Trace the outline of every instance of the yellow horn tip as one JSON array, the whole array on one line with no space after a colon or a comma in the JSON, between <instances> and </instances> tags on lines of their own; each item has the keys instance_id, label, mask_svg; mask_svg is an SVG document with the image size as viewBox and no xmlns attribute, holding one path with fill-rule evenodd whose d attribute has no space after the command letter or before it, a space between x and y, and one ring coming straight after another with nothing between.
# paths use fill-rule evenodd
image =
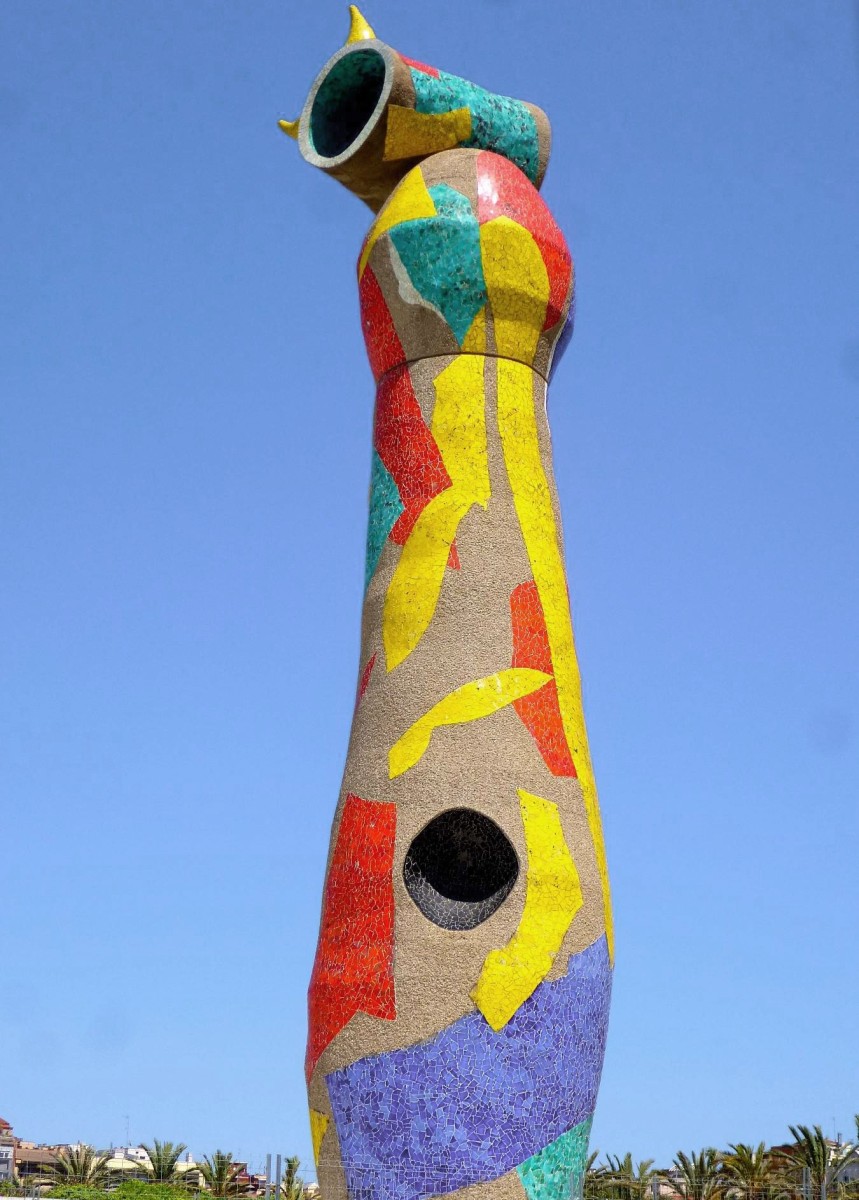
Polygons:
<instances>
[{"instance_id":1,"label":"yellow horn tip","mask_svg":"<svg viewBox=\"0 0 859 1200\"><path fill-rule=\"evenodd\" d=\"M294 140L298 140L299 120L292 121L281 120L278 121L278 125L285 134Z\"/></svg>"},{"instance_id":2,"label":"yellow horn tip","mask_svg":"<svg viewBox=\"0 0 859 1200\"><path fill-rule=\"evenodd\" d=\"M376 35L372 28L355 5L349 5L350 19L350 29L346 44L362 40L375 39Z\"/></svg>"}]
</instances>

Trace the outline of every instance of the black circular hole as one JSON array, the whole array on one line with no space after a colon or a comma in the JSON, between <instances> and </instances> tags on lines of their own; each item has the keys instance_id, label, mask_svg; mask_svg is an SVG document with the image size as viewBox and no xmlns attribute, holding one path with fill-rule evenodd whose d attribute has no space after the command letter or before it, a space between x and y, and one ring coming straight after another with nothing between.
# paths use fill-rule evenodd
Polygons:
<instances>
[{"instance_id":1,"label":"black circular hole","mask_svg":"<svg viewBox=\"0 0 859 1200\"><path fill-rule=\"evenodd\" d=\"M519 862L512 844L496 823L479 812L462 807L442 813L434 819L416 836L405 857L403 876L407 891L422 913L436 925L449 930L469 930L482 923L497 910L509 894L518 876Z\"/></svg>"},{"instance_id":2,"label":"black circular hole","mask_svg":"<svg viewBox=\"0 0 859 1200\"><path fill-rule=\"evenodd\" d=\"M375 110L384 88L386 70L384 58L376 50L359 50L346 55L336 63L320 85L314 100L310 118L310 135L313 148L320 156L333 158L345 151L365 126Z\"/></svg>"}]
</instances>

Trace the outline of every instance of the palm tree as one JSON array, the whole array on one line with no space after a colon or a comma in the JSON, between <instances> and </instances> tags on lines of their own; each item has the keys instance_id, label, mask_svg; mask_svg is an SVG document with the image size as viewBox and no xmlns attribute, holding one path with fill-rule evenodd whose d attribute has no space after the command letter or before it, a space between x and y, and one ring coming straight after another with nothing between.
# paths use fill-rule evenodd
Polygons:
<instances>
[{"instance_id":1,"label":"palm tree","mask_svg":"<svg viewBox=\"0 0 859 1200\"><path fill-rule=\"evenodd\" d=\"M709 1147L699 1152L688 1155L681 1151L674 1158L674 1167L678 1177L679 1192L687 1200L714 1200L724 1189L725 1180L719 1171L719 1157L715 1148Z\"/></svg>"},{"instance_id":2,"label":"palm tree","mask_svg":"<svg viewBox=\"0 0 859 1200\"><path fill-rule=\"evenodd\" d=\"M65 1147L58 1151L55 1163L48 1168L53 1184L81 1184L93 1187L101 1187L107 1183L110 1177L108 1166L109 1154L97 1152L91 1145Z\"/></svg>"},{"instance_id":3,"label":"palm tree","mask_svg":"<svg viewBox=\"0 0 859 1200\"><path fill-rule=\"evenodd\" d=\"M201 1175L214 1197L229 1197L239 1195L247 1190L247 1185L241 1182L239 1177L242 1173L242 1166L233 1162L232 1154L216 1150L211 1157L205 1155L204 1160L199 1169Z\"/></svg>"},{"instance_id":4,"label":"palm tree","mask_svg":"<svg viewBox=\"0 0 859 1200\"><path fill-rule=\"evenodd\" d=\"M602 1168L595 1168L595 1164L600 1152L596 1149L590 1153L586 1161L584 1173L584 1196L588 1198L593 1198L599 1195L599 1186L597 1181L600 1175Z\"/></svg>"},{"instance_id":5,"label":"palm tree","mask_svg":"<svg viewBox=\"0 0 859 1200\"><path fill-rule=\"evenodd\" d=\"M607 1155L605 1173L612 1181L611 1193L615 1200L643 1200L648 1184L655 1173L653 1169L653 1159L644 1160L634 1166L631 1153L627 1152L624 1157Z\"/></svg>"},{"instance_id":6,"label":"palm tree","mask_svg":"<svg viewBox=\"0 0 859 1200\"><path fill-rule=\"evenodd\" d=\"M148 1156L150 1164L148 1172L153 1181L170 1184L183 1182L183 1173L177 1169L178 1161L187 1148L186 1144L154 1139L152 1144L141 1143L141 1147Z\"/></svg>"},{"instance_id":7,"label":"palm tree","mask_svg":"<svg viewBox=\"0 0 859 1200\"><path fill-rule=\"evenodd\" d=\"M304 1192L304 1182L299 1175L300 1161L298 1157L287 1157L285 1161L281 1187L281 1194L285 1200L300 1200Z\"/></svg>"},{"instance_id":8,"label":"palm tree","mask_svg":"<svg viewBox=\"0 0 859 1200\"><path fill-rule=\"evenodd\" d=\"M854 1171L846 1182L840 1185L846 1200L859 1200L859 1175ZM859 1153L859 1112L854 1117L856 1131L854 1145L854 1154ZM843 1165L853 1165L856 1160L851 1158L850 1162Z\"/></svg>"},{"instance_id":9,"label":"palm tree","mask_svg":"<svg viewBox=\"0 0 859 1200\"><path fill-rule=\"evenodd\" d=\"M598 1152L589 1156L586 1175L589 1184L588 1195L596 1200L643 1200L649 1184L655 1173L652 1159L642 1161L635 1165L631 1153L627 1152L624 1157L607 1155L605 1164L595 1169L592 1168Z\"/></svg>"},{"instance_id":10,"label":"palm tree","mask_svg":"<svg viewBox=\"0 0 859 1200\"><path fill-rule=\"evenodd\" d=\"M784 1153L797 1174L807 1170L811 1185L811 1200L822 1200L827 1194L831 1196L845 1169L859 1163L859 1147L847 1147L831 1143L824 1135L820 1125L810 1126L788 1126L795 1144ZM859 1120L857 1120L857 1133L859 1133Z\"/></svg>"},{"instance_id":11,"label":"palm tree","mask_svg":"<svg viewBox=\"0 0 859 1200\"><path fill-rule=\"evenodd\" d=\"M779 1182L771 1155L765 1144L761 1142L755 1147L744 1143L730 1144L729 1152L721 1156L722 1167L727 1177L726 1182L732 1196L742 1200L766 1200L773 1188L778 1186Z\"/></svg>"}]
</instances>

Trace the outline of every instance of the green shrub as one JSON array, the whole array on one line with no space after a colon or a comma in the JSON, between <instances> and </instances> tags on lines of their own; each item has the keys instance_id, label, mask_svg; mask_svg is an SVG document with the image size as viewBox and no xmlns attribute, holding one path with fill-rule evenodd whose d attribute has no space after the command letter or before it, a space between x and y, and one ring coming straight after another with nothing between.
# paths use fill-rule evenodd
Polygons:
<instances>
[{"instance_id":1,"label":"green shrub","mask_svg":"<svg viewBox=\"0 0 859 1200\"><path fill-rule=\"evenodd\" d=\"M189 1200L189 1189L180 1185L154 1182L145 1182L137 1180L126 1180L110 1193L111 1200Z\"/></svg>"},{"instance_id":2,"label":"green shrub","mask_svg":"<svg viewBox=\"0 0 859 1200\"><path fill-rule=\"evenodd\" d=\"M105 1190L84 1185L61 1184L43 1192L43 1196L52 1200L187 1200L193 1194L192 1190L181 1186L134 1180L125 1180L115 1187ZM0 1195L15 1193L1 1192Z\"/></svg>"},{"instance_id":3,"label":"green shrub","mask_svg":"<svg viewBox=\"0 0 859 1200\"><path fill-rule=\"evenodd\" d=\"M49 1196L54 1200L105 1200L106 1192L102 1189L82 1184L58 1184L41 1194Z\"/></svg>"}]
</instances>

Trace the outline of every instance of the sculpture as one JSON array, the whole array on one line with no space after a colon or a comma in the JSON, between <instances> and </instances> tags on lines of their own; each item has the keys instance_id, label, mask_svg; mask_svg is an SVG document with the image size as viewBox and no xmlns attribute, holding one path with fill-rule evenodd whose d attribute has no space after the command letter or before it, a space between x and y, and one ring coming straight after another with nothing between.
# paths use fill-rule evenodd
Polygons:
<instances>
[{"instance_id":1,"label":"sculpture","mask_svg":"<svg viewBox=\"0 0 859 1200\"><path fill-rule=\"evenodd\" d=\"M354 6L349 40L318 74L298 122L280 122L307 161L337 178L378 213L359 254L358 283L367 353L377 383L359 687L342 790L334 821L316 959L309 991L309 1034L306 1064L314 1148L323 1200L414 1200L453 1193L550 1200L579 1193L604 1049L613 957L611 906L601 824L583 717L546 416L547 379L571 329L573 267L565 240L537 191L548 161L550 130L543 111L408 59L381 42Z\"/></svg>"}]
</instances>

